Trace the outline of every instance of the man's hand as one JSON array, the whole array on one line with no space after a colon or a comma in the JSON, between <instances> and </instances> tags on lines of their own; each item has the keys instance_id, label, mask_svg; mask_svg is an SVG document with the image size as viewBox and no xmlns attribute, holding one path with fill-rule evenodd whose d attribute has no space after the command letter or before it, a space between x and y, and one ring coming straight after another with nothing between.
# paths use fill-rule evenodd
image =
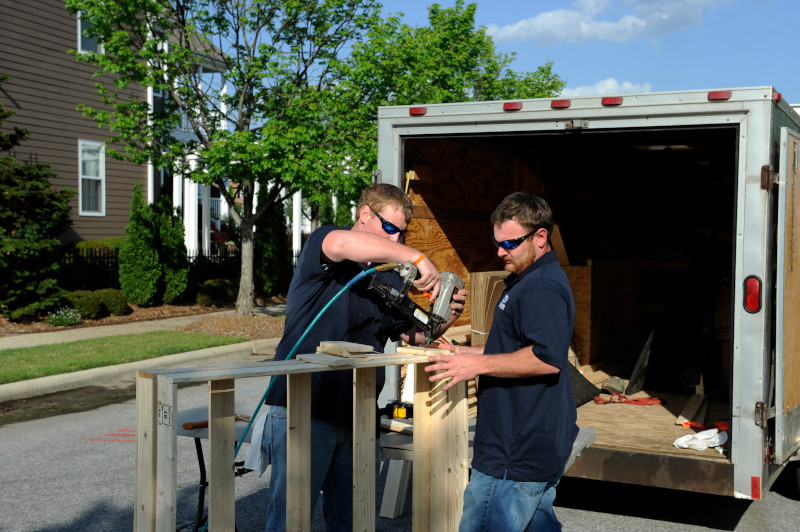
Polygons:
<instances>
[{"instance_id":1,"label":"man's hand","mask_svg":"<svg viewBox=\"0 0 800 532\"><path fill-rule=\"evenodd\" d=\"M427 292L431 293L430 301L433 302L438 295L440 288L440 275L438 271L431 261L426 257L416 265L420 276L413 284L421 292Z\"/></svg>"},{"instance_id":2,"label":"man's hand","mask_svg":"<svg viewBox=\"0 0 800 532\"><path fill-rule=\"evenodd\" d=\"M425 367L425 372L438 372L428 378L431 383L444 379L449 379L442 389L446 391L457 384L474 378L484 372L485 357L481 354L484 346L448 346L450 350L459 354L449 355L433 355L427 358L432 363ZM440 343L437 348L443 348Z\"/></svg>"}]
</instances>

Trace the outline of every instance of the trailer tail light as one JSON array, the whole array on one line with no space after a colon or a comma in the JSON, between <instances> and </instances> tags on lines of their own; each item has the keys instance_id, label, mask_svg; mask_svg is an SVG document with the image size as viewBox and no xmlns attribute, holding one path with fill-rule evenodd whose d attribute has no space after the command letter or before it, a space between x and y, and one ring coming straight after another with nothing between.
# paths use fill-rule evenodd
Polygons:
<instances>
[{"instance_id":1,"label":"trailer tail light","mask_svg":"<svg viewBox=\"0 0 800 532\"><path fill-rule=\"evenodd\" d=\"M427 113L427 108L425 107L410 107L409 112L410 116L423 116Z\"/></svg>"},{"instance_id":2,"label":"trailer tail light","mask_svg":"<svg viewBox=\"0 0 800 532\"><path fill-rule=\"evenodd\" d=\"M746 311L750 313L755 313L761 310L761 280L756 276L748 276L744 282L745 293L744 300L744 306Z\"/></svg>"},{"instance_id":3,"label":"trailer tail light","mask_svg":"<svg viewBox=\"0 0 800 532\"><path fill-rule=\"evenodd\" d=\"M503 104L503 110L506 111L518 111L522 109L522 102L507 102Z\"/></svg>"},{"instance_id":4,"label":"trailer tail light","mask_svg":"<svg viewBox=\"0 0 800 532\"><path fill-rule=\"evenodd\" d=\"M551 101L551 108L554 109L566 109L570 107L571 105L571 100L567 99L565 100L555 100Z\"/></svg>"},{"instance_id":5,"label":"trailer tail light","mask_svg":"<svg viewBox=\"0 0 800 532\"><path fill-rule=\"evenodd\" d=\"M726 101L730 99L733 93L729 90L727 91L712 91L708 93L708 101Z\"/></svg>"},{"instance_id":6,"label":"trailer tail light","mask_svg":"<svg viewBox=\"0 0 800 532\"><path fill-rule=\"evenodd\" d=\"M623 97L606 97L602 98L601 102L603 106L616 106L621 105L623 101Z\"/></svg>"}]
</instances>

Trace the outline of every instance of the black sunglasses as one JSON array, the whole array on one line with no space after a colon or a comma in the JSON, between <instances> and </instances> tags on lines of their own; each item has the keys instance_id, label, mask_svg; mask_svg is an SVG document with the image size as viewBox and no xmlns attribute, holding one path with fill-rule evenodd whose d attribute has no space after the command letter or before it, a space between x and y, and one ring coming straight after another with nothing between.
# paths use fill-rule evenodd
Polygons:
<instances>
[{"instance_id":1,"label":"black sunglasses","mask_svg":"<svg viewBox=\"0 0 800 532\"><path fill-rule=\"evenodd\" d=\"M383 218L380 214L370 207L370 209L375 216L380 220L382 224L382 228L387 234L392 235L399 233L401 237L407 233L408 229L402 230L395 225Z\"/></svg>"},{"instance_id":2,"label":"black sunglasses","mask_svg":"<svg viewBox=\"0 0 800 532\"><path fill-rule=\"evenodd\" d=\"M492 233L491 239L495 246L500 247L507 251L513 250L519 246L524 240L533 235L539 230L537 229L521 237L513 239L504 240L498 242Z\"/></svg>"}]
</instances>

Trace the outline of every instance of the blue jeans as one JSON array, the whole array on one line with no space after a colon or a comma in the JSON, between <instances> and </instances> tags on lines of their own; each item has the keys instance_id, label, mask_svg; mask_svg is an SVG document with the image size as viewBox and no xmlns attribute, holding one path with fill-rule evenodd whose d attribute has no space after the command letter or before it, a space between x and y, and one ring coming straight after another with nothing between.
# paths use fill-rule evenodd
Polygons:
<instances>
[{"instance_id":1,"label":"blue jeans","mask_svg":"<svg viewBox=\"0 0 800 532\"><path fill-rule=\"evenodd\" d=\"M464 492L464 509L458 532L472 532L551 531L561 531L561 526L556 517L553 506L558 482L520 482L495 478L472 469L470 480Z\"/></svg>"},{"instance_id":2,"label":"blue jeans","mask_svg":"<svg viewBox=\"0 0 800 532\"><path fill-rule=\"evenodd\" d=\"M311 507L308 511L313 514L320 491L323 491L323 513L327 532L351 531L353 527L352 519L353 507L352 495L353 491L353 457L352 432L322 420L311 419ZM261 445L271 462L270 490L270 498L267 509L266 532L284 532L286 528L286 454L287 414L286 408L273 406L263 434Z\"/></svg>"}]
</instances>

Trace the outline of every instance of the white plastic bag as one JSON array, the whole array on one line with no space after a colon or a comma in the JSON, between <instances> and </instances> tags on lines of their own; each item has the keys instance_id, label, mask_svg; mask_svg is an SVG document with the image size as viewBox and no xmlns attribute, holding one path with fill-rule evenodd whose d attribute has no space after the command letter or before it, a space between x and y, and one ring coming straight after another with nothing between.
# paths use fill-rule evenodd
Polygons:
<instances>
[{"instance_id":1,"label":"white plastic bag","mask_svg":"<svg viewBox=\"0 0 800 532\"><path fill-rule=\"evenodd\" d=\"M689 434L676 439L673 443L674 447L681 448L687 448L695 450L702 451L724 445L727 441L728 437L726 432L720 432L715 428L693 434Z\"/></svg>"}]
</instances>

